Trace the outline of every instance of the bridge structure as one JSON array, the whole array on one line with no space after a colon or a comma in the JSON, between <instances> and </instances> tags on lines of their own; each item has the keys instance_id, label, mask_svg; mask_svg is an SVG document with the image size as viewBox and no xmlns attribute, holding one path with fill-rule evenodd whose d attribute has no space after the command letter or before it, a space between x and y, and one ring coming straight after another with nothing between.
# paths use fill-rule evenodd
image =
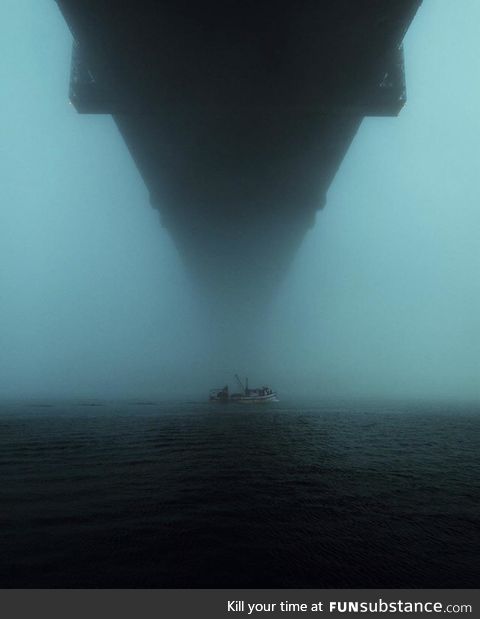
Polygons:
<instances>
[{"instance_id":1,"label":"bridge structure","mask_svg":"<svg viewBox=\"0 0 480 619\"><path fill-rule=\"evenodd\" d=\"M406 101L402 40L422 0L56 0L74 37L69 98L79 113L112 115L148 188L152 206L156 208L191 271L218 292L237 290L244 298L271 293L326 199L327 191L364 117L369 116L397 116Z\"/></svg>"}]
</instances>

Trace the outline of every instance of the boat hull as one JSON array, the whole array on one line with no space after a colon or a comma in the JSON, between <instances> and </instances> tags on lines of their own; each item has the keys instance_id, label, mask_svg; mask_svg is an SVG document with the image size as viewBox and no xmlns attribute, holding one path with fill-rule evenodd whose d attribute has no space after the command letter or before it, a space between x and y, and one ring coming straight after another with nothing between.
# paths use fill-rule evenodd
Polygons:
<instances>
[{"instance_id":1,"label":"boat hull","mask_svg":"<svg viewBox=\"0 0 480 619\"><path fill-rule=\"evenodd\" d=\"M261 396L256 395L248 396L241 395L239 396L232 396L229 401L236 402L250 402L255 403L262 402L277 401L277 394L275 393L265 395Z\"/></svg>"}]
</instances>

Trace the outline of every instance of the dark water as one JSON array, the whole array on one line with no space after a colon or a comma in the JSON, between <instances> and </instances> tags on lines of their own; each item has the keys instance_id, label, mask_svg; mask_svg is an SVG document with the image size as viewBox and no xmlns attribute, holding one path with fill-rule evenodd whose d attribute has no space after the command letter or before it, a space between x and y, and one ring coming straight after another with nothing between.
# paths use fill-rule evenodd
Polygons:
<instances>
[{"instance_id":1,"label":"dark water","mask_svg":"<svg viewBox=\"0 0 480 619\"><path fill-rule=\"evenodd\" d=\"M294 405L281 402L262 406L154 403L91 405L74 403L45 406L18 403L0 408L0 587L478 587L480 573L480 410L474 406L419 404L348 404Z\"/></svg>"}]
</instances>

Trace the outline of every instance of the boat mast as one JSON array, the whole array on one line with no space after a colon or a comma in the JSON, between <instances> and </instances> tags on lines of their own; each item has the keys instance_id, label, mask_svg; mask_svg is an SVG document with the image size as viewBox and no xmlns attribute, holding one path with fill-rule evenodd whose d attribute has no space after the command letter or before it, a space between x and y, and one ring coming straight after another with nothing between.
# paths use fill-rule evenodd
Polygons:
<instances>
[{"instance_id":1,"label":"boat mast","mask_svg":"<svg viewBox=\"0 0 480 619\"><path fill-rule=\"evenodd\" d=\"M235 374L235 377L241 389L245 394L246 392L246 390L239 377L238 374Z\"/></svg>"}]
</instances>

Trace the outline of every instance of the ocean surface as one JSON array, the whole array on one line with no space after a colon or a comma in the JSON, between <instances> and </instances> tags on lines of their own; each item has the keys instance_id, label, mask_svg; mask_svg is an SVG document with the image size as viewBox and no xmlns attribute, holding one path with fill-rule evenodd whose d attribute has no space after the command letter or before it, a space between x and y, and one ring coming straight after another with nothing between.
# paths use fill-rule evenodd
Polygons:
<instances>
[{"instance_id":1,"label":"ocean surface","mask_svg":"<svg viewBox=\"0 0 480 619\"><path fill-rule=\"evenodd\" d=\"M450 588L477 587L480 581L480 407L466 404L343 402L304 403L282 402L258 405L158 402L89 402L19 402L0 405L0 588L19 587L271 587L275 588L412 587Z\"/></svg>"}]
</instances>

